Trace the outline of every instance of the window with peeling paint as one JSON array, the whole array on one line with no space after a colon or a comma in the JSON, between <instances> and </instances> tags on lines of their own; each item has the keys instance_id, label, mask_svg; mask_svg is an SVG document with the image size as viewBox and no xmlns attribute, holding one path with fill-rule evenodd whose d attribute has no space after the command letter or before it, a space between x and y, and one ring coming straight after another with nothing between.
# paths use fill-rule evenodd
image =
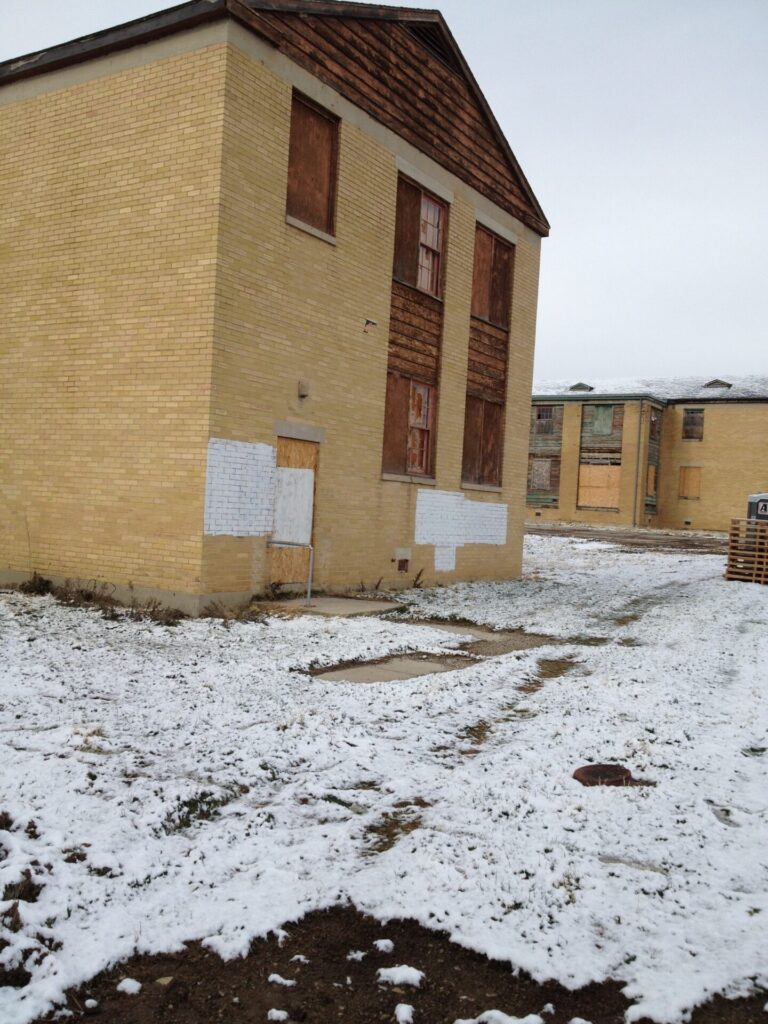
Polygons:
<instances>
[{"instance_id":1,"label":"window with peeling paint","mask_svg":"<svg viewBox=\"0 0 768 1024\"><path fill-rule=\"evenodd\" d=\"M447 206L416 184L401 176L398 181L393 275L398 281L437 297L441 297L444 246L447 215Z\"/></svg>"}]
</instances>

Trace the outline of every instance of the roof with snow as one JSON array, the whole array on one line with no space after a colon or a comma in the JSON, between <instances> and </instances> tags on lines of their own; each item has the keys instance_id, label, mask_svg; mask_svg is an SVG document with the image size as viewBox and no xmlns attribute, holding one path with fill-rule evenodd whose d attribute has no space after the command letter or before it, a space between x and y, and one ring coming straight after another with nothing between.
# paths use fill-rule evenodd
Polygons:
<instances>
[{"instance_id":1,"label":"roof with snow","mask_svg":"<svg viewBox=\"0 0 768 1024\"><path fill-rule=\"evenodd\" d=\"M664 378L597 378L562 380L535 380L533 386L533 399L557 397L568 400L598 399L607 397L636 398L652 398L663 402L718 401L768 401L768 376L728 376L715 378L698 376L694 377Z\"/></svg>"}]
</instances>

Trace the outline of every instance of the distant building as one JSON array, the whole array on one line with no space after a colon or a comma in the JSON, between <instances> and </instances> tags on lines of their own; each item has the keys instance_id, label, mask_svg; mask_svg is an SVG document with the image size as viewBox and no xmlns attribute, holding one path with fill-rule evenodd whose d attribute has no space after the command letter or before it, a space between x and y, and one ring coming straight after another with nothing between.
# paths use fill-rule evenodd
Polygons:
<instances>
[{"instance_id":1,"label":"distant building","mask_svg":"<svg viewBox=\"0 0 768 1024\"><path fill-rule=\"evenodd\" d=\"M745 516L747 495L768 490L768 377L730 377L726 379L689 378L637 380L535 381L530 426L527 505L529 517L576 522L717 530L727 530L731 518Z\"/></svg>"},{"instance_id":2,"label":"distant building","mask_svg":"<svg viewBox=\"0 0 768 1024\"><path fill-rule=\"evenodd\" d=\"M0 195L2 307L0 322L0 579L11 582L31 573L114 583L119 595L155 596L195 612L213 598L232 603L281 585L304 584L313 543L316 587L405 586L413 582L517 576L521 566L527 438L541 240L549 232L546 218L439 12L308 0L194 0L186 4L0 65Z\"/></svg>"}]
</instances>

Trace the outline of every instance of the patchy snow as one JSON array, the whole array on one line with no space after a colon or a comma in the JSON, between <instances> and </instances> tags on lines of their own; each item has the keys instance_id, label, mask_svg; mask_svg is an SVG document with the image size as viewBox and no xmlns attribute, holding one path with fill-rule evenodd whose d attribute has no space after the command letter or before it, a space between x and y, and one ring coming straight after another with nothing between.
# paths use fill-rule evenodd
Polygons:
<instances>
[{"instance_id":1,"label":"patchy snow","mask_svg":"<svg viewBox=\"0 0 768 1024\"><path fill-rule=\"evenodd\" d=\"M411 1004L400 1003L395 1006L395 1019L398 1024L413 1024L414 1018L414 1008Z\"/></svg>"},{"instance_id":2,"label":"patchy snow","mask_svg":"<svg viewBox=\"0 0 768 1024\"><path fill-rule=\"evenodd\" d=\"M727 375L716 379L711 377L645 378L620 378L537 380L533 382L533 395L538 396L568 396L589 401L605 396L642 395L668 400L684 401L715 399L768 398L768 377L759 375ZM572 391L573 384L585 383L594 389L590 392L582 390ZM706 386L722 380L724 386Z\"/></svg>"},{"instance_id":3,"label":"patchy snow","mask_svg":"<svg viewBox=\"0 0 768 1024\"><path fill-rule=\"evenodd\" d=\"M267 1020L277 1022L289 1020L289 1014L287 1011L275 1008L271 1008L267 1013Z\"/></svg>"},{"instance_id":4,"label":"patchy snow","mask_svg":"<svg viewBox=\"0 0 768 1024\"><path fill-rule=\"evenodd\" d=\"M391 954L394 950L394 943L391 939L384 939L374 940L373 944L380 953Z\"/></svg>"},{"instance_id":5,"label":"patchy snow","mask_svg":"<svg viewBox=\"0 0 768 1024\"><path fill-rule=\"evenodd\" d=\"M273 973L268 976L268 982L286 987L294 987L297 983L294 979L287 979L277 973Z\"/></svg>"},{"instance_id":6,"label":"patchy snow","mask_svg":"<svg viewBox=\"0 0 768 1024\"><path fill-rule=\"evenodd\" d=\"M346 959L349 961L361 961L367 954L366 952L358 950L354 951L350 951L347 955Z\"/></svg>"},{"instance_id":7,"label":"patchy snow","mask_svg":"<svg viewBox=\"0 0 768 1024\"><path fill-rule=\"evenodd\" d=\"M408 965L400 965L390 968L380 968L377 972L377 979L380 984L403 985L407 985L415 987L419 987L424 977L424 972Z\"/></svg>"},{"instance_id":8,"label":"patchy snow","mask_svg":"<svg viewBox=\"0 0 768 1024\"><path fill-rule=\"evenodd\" d=\"M119 982L116 988L117 991L128 995L137 995L141 990L142 984L134 979L126 978Z\"/></svg>"},{"instance_id":9,"label":"patchy snow","mask_svg":"<svg viewBox=\"0 0 768 1024\"><path fill-rule=\"evenodd\" d=\"M251 942L312 911L348 901L380 919L411 918L450 934L454 941L571 988L612 977L624 983L632 1019L676 1022L713 994L739 995L768 984L763 922L768 911L768 588L723 581L720 556L621 551L611 544L533 536L526 541L526 580L410 592L413 615L448 617L547 634L562 642L469 664L464 669L405 681L364 685L323 681L306 674L310 666L417 651L442 653L459 643L458 635L392 619L275 618L263 623L184 622L175 629L119 620L22 594L0 593L0 808L13 823L0 834L0 893L28 890L17 906L19 930L0 924L0 965L23 965L33 978L25 988L0 988L0 1021L23 1024L49 1009L68 989L134 953L174 952L196 937L225 957L245 955ZM570 777L579 764L613 761L658 784L654 788L584 789ZM378 853L372 829L413 802L420 824ZM541 659L572 659L572 670L529 693ZM16 905L6 897L0 919Z\"/></svg>"},{"instance_id":10,"label":"patchy snow","mask_svg":"<svg viewBox=\"0 0 768 1024\"><path fill-rule=\"evenodd\" d=\"M540 1015L536 1014L530 1014L523 1018L508 1015L498 1010L493 1009L483 1013L477 1018L456 1020L454 1024L545 1024Z\"/></svg>"}]
</instances>

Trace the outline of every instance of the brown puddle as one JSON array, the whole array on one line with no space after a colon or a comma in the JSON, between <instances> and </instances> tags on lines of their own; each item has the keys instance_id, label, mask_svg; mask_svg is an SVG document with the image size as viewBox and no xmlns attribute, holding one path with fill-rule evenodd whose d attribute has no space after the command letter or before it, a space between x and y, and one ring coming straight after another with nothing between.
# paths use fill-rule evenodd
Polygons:
<instances>
[{"instance_id":1,"label":"brown puddle","mask_svg":"<svg viewBox=\"0 0 768 1024\"><path fill-rule=\"evenodd\" d=\"M417 652L407 655L397 655L375 661L347 663L328 669L313 670L311 674L319 679L332 682L375 683L410 680L421 676L459 670L467 667L474 662L461 653L441 655L421 654Z\"/></svg>"},{"instance_id":2,"label":"brown puddle","mask_svg":"<svg viewBox=\"0 0 768 1024\"><path fill-rule=\"evenodd\" d=\"M455 653L447 651L443 654L412 653L392 656L365 662L349 662L313 669L310 674L319 679L335 682L375 683L408 680L429 674L461 670L472 664L474 659L486 659L543 646L567 642L548 636L517 630L496 631L485 627L455 623L421 620L413 624L422 625L463 636L467 639Z\"/></svg>"}]
</instances>

